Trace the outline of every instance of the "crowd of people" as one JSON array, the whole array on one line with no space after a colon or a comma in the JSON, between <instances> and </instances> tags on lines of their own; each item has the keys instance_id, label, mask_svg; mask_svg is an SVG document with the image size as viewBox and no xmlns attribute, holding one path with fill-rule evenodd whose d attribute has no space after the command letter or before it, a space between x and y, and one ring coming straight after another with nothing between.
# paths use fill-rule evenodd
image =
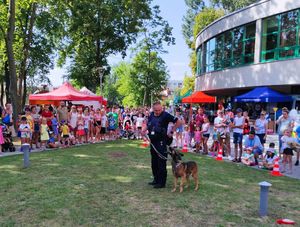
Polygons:
<instances>
[{"instance_id":1,"label":"crowd of people","mask_svg":"<svg viewBox=\"0 0 300 227\"><path fill-rule=\"evenodd\" d=\"M176 142L175 146L180 147L187 145L190 148L194 148L195 152L205 154L216 156L220 148L222 148L224 157L234 162L241 162L247 165L257 165L263 168L272 169L276 158L282 158L283 167L282 172L287 170L286 165L289 167L288 173L292 173L292 157L296 151L296 160L295 165L299 166L300 136L300 123L292 119L289 115L289 111L286 107L282 109L282 114L276 122L278 131L278 135L279 145L278 150L275 150L275 145L272 141L265 150L265 145L268 134L268 128L269 120L265 111L262 111L257 119L253 121L249 118L247 111L243 111L241 108L237 108L234 112L230 109L219 109L216 116L211 123L204 110L201 106L187 122L189 123L176 130ZM213 142L210 148L208 148L207 141L211 134ZM232 134L234 147L232 153L231 142L231 136ZM179 111L175 114L179 118L183 118Z\"/></svg>"},{"instance_id":2,"label":"crowd of people","mask_svg":"<svg viewBox=\"0 0 300 227\"><path fill-rule=\"evenodd\" d=\"M283 158L283 171L286 171L286 165L289 165L289 172L292 172L292 156L296 151L297 157L295 165L299 165L299 151L298 146L299 142L300 128L294 120L289 117L289 112L287 108L282 108L282 114L276 122L278 126L279 145L278 152L274 147L273 143L269 144L268 148L264 149L268 132L268 127L269 119L266 118L267 113L263 110L255 121L250 121L247 111L238 108L233 111L230 109L219 109L211 123L211 117L205 113L211 112L201 107L194 111L179 105L176 109L163 108L167 112L174 112L175 117L184 123L178 126L174 132L174 139L173 146L180 148L186 146L190 149L198 153L216 155L219 149L222 148L224 157L234 162L241 162L247 165L258 165L272 170L272 165L276 157ZM19 113L17 125L17 132L14 131L12 116L12 108L10 103L6 104L4 109L1 108L2 124L0 136L0 144L4 144L6 139L3 132L5 130L9 130L12 136L17 136L21 139L21 144L29 143L32 149L39 149L63 147L67 147L78 144L87 143L93 143L106 140L113 140L121 138L132 139L142 139L144 136L141 129L146 126L149 117L152 110L150 107L130 108L121 108L117 107L107 108L93 108L93 106L76 106L62 101L58 107L48 105L26 106L23 113ZM208 141L211 136L213 142L209 148ZM231 147L231 136L232 134L234 147Z\"/></svg>"}]
</instances>

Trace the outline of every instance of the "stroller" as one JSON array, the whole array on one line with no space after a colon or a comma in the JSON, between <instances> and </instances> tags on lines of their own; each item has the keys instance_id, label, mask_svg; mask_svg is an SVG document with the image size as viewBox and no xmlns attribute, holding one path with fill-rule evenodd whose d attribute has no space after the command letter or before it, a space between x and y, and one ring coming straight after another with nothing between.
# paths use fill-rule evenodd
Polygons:
<instances>
[{"instance_id":1,"label":"stroller","mask_svg":"<svg viewBox=\"0 0 300 227\"><path fill-rule=\"evenodd\" d=\"M3 145L2 143L2 151L5 152L9 151L12 152L16 151L16 149L12 141L12 135L10 131L9 133L8 127L5 125L1 125L2 129L3 137L4 137L4 141L5 141Z\"/></svg>"},{"instance_id":2,"label":"stroller","mask_svg":"<svg viewBox=\"0 0 300 227\"><path fill-rule=\"evenodd\" d=\"M129 119L124 119L123 128L122 133L121 131L122 135L121 136L126 139L130 139L132 140L136 138L132 125L131 120Z\"/></svg>"}]
</instances>

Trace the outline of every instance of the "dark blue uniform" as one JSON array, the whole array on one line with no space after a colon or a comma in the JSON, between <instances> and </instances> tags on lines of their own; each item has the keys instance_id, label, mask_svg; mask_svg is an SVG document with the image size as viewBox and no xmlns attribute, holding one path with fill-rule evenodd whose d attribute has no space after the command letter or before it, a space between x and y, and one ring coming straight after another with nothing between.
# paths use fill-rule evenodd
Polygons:
<instances>
[{"instance_id":1,"label":"dark blue uniform","mask_svg":"<svg viewBox=\"0 0 300 227\"><path fill-rule=\"evenodd\" d=\"M151 166L154 179L154 182L164 187L166 183L167 175L166 163L167 155L167 147L168 139L167 132L168 124L171 122L175 123L178 119L166 112L164 110L159 116L155 116L154 113L151 113L148 120L147 127L149 135L151 142L150 150L151 154ZM165 159L161 158L165 156ZM157 154L158 151L160 155Z\"/></svg>"}]
</instances>

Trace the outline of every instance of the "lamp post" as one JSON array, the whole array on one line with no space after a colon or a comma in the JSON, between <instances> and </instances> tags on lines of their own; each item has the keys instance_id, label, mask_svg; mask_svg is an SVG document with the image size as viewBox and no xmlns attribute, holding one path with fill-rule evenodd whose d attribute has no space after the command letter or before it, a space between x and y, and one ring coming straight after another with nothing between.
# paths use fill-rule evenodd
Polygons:
<instances>
[{"instance_id":1,"label":"lamp post","mask_svg":"<svg viewBox=\"0 0 300 227\"><path fill-rule=\"evenodd\" d=\"M99 74L100 84L100 95L103 95L102 88L103 82L102 84L103 74L104 68L102 67L98 67L97 70Z\"/></svg>"}]
</instances>

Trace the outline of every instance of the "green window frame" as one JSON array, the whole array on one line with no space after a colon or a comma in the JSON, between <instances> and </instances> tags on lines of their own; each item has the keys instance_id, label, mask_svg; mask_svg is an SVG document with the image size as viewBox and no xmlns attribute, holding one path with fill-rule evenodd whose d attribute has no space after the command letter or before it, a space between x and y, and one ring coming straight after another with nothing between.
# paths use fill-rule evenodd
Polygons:
<instances>
[{"instance_id":1,"label":"green window frame","mask_svg":"<svg viewBox=\"0 0 300 227\"><path fill-rule=\"evenodd\" d=\"M251 22L253 23L246 24L224 32L215 37L208 40L202 45L202 56L198 56L198 49L197 51L197 76L205 73L210 72L221 70L228 68L239 67L245 65L253 64L254 62L255 33L256 29L256 22Z\"/></svg>"},{"instance_id":2,"label":"green window frame","mask_svg":"<svg viewBox=\"0 0 300 227\"><path fill-rule=\"evenodd\" d=\"M262 39L261 61L262 63L266 62L270 62L280 60L285 60L293 58L299 58L300 56L300 9L296 9L276 15L269 17L263 19L263 31L261 35ZM267 22L274 19L276 20L276 27L278 28L273 31L267 32L268 26ZM296 18L288 22L295 22L294 26L290 26L294 23L289 24L286 28L284 27L283 20L287 18L289 19L292 18L296 13ZM273 49L268 49L268 44L270 48L270 43L274 45ZM286 44L282 44L282 41L286 42ZM286 36L285 38L282 36Z\"/></svg>"}]
</instances>

